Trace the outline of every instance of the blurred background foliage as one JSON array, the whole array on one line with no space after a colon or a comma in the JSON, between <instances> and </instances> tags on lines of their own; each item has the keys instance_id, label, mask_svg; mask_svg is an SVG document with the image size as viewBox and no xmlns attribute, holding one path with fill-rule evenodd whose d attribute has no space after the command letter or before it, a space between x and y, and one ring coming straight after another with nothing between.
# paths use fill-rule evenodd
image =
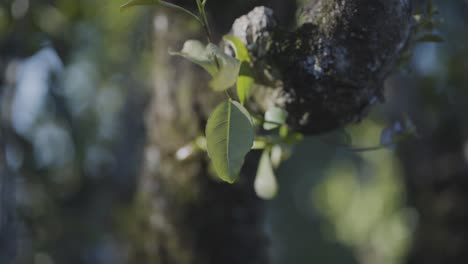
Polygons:
<instances>
[{"instance_id":1,"label":"blurred background foliage","mask_svg":"<svg viewBox=\"0 0 468 264\"><path fill-rule=\"evenodd\" d=\"M2 201L0 206L0 263L8 263L16 251L15 263L33 263L38 264L71 263L108 264L129 263L134 240L132 215L145 142L145 114L151 94L153 63L158 59L153 51L158 44L153 42L154 33L160 28L171 28L164 16L155 16L152 8L137 8L127 12L119 12L120 1L102 0L0 0L0 111L1 123L0 188ZM408 63L389 79L386 90L387 103L375 108L363 123L346 128L351 137L353 146L365 147L380 145L382 130L401 120L405 113L412 119L418 131L418 137L406 139L387 149L360 152L341 145L339 133L307 139L295 148L291 158L278 169L280 192L276 199L269 203L265 229L271 237L271 254L275 263L335 263L392 264L407 263L418 247L421 230L437 230L446 223L437 221L437 214L459 209L463 201L450 194L433 200L430 195L419 197L418 184L429 186L446 182L441 177L455 171L465 177L468 160L467 100L468 70L468 1L440 1L435 4L440 10L441 22L436 32L446 40L440 44L424 43L416 46ZM224 16L216 11L222 4L213 2L212 17L218 32L226 32L233 19L249 9L243 3ZM17 216L7 215L10 204L16 204ZM435 235L433 239L441 242L446 238ZM196 34L198 27L185 29ZM251 6L261 3L252 0ZM429 217L435 221L424 222ZM412 177L421 174L427 177Z\"/></svg>"}]
</instances>

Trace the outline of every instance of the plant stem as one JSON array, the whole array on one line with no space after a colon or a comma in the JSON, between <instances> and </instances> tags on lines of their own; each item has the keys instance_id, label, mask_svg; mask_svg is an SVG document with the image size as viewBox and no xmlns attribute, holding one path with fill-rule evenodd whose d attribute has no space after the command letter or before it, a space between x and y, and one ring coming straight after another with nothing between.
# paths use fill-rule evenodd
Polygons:
<instances>
[{"instance_id":1,"label":"plant stem","mask_svg":"<svg viewBox=\"0 0 468 264\"><path fill-rule=\"evenodd\" d=\"M201 2L201 0L196 0L197 5L200 16L201 23L207 35L208 41L213 44L211 32L205 10L205 5L206 1Z\"/></svg>"},{"instance_id":2,"label":"plant stem","mask_svg":"<svg viewBox=\"0 0 468 264\"><path fill-rule=\"evenodd\" d=\"M179 11L181 11L187 14L192 17L201 24L203 25L203 23L201 19L196 15L190 11L180 6L161 0L159 3L163 6L175 9Z\"/></svg>"},{"instance_id":3,"label":"plant stem","mask_svg":"<svg viewBox=\"0 0 468 264\"><path fill-rule=\"evenodd\" d=\"M203 1L203 2L200 0L196 0L197 5L200 16L200 18L199 16L200 22L206 33L207 37L209 43L213 43L213 40L210 28L209 29L209 24L205 10L206 0ZM220 65L217 57L215 54L214 59L218 70L220 69Z\"/></svg>"}]
</instances>

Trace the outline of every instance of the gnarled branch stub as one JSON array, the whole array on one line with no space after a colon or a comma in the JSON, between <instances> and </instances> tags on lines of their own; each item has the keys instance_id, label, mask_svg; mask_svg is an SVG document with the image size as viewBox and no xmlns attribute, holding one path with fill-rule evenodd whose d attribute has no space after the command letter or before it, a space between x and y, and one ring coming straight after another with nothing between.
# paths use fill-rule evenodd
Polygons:
<instances>
[{"instance_id":1,"label":"gnarled branch stub","mask_svg":"<svg viewBox=\"0 0 468 264\"><path fill-rule=\"evenodd\" d=\"M288 31L281 28L274 18L272 10L265 7L258 7L234 22L232 33L245 43L252 56L259 80L269 80L270 92L262 92L261 100L256 96L256 103L262 106L273 105L282 107L290 113L287 122L292 128L307 134L316 134L330 131L361 119L372 105L383 100L383 81L394 66L409 40L413 25L413 19L411 13L411 5L409 0L316 0L310 2L303 10L301 17L302 22L295 31Z\"/></svg>"}]
</instances>

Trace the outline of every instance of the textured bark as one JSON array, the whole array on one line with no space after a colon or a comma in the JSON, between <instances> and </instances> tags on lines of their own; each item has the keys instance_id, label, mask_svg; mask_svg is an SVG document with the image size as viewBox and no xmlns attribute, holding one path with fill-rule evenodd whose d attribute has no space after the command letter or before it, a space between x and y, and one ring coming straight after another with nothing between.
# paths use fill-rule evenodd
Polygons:
<instances>
[{"instance_id":1,"label":"textured bark","mask_svg":"<svg viewBox=\"0 0 468 264\"><path fill-rule=\"evenodd\" d=\"M265 97L265 91L257 102L265 108L274 104L284 108L289 112L288 124L299 131L310 134L327 132L362 119L369 107L383 99L383 82L402 52L410 38L413 23L410 2L406 0L319 0L308 3L301 16L303 23L298 29L292 32L286 31L277 25L270 9L258 8L235 22L233 32L247 44L255 60L255 68L267 69L270 81L279 83L268 93L272 95Z\"/></svg>"}]
</instances>

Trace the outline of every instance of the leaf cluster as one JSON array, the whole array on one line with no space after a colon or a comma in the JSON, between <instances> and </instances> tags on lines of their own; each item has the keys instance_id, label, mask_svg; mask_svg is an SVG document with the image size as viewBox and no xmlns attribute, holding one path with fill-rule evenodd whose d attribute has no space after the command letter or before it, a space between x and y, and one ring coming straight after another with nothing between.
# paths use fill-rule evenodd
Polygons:
<instances>
[{"instance_id":1,"label":"leaf cluster","mask_svg":"<svg viewBox=\"0 0 468 264\"><path fill-rule=\"evenodd\" d=\"M194 18L204 28L208 41L206 45L197 40L187 40L180 51L170 51L171 55L182 57L202 67L212 78L209 85L215 92L225 92L228 98L217 106L208 119L205 132L204 144L193 144L183 147L177 153L177 157L184 158L193 148L205 148L212 162L213 167L220 179L228 183L234 183L238 179L246 154L253 149L264 149L258 168L254 186L258 196L264 199L271 199L276 195L278 187L274 170L284 158L286 146L298 142L302 137L290 132L285 124L287 113L281 108L273 107L266 112L264 117L255 117L246 109L245 104L251 95L255 83L251 58L248 50L242 41L236 37L229 35L224 36L224 40L235 52L235 58L223 52L221 48L212 42L211 33L205 9L207 0L195 0L198 8L198 15L180 6L161 0L132 0L121 6L122 11L133 6L149 5L173 8ZM258 131L271 131L275 129L278 133L274 136L260 137ZM237 99L232 99L227 91L232 87L236 88Z\"/></svg>"}]
</instances>

